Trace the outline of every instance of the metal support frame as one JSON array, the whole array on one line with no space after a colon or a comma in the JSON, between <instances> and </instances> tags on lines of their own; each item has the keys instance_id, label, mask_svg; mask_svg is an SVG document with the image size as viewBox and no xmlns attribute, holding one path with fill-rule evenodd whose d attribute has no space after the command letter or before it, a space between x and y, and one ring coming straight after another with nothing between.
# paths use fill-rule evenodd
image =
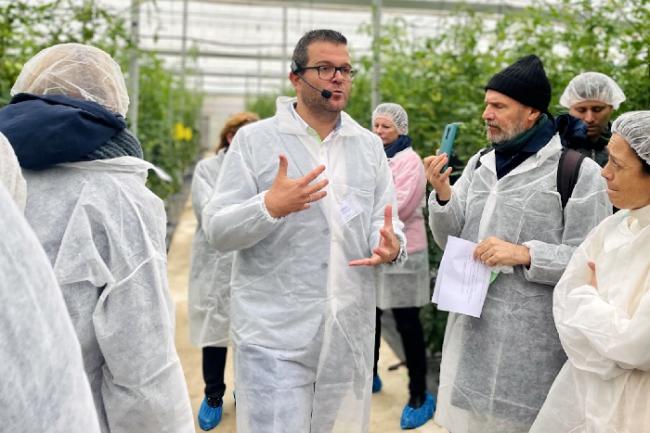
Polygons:
<instances>
[{"instance_id":1,"label":"metal support frame","mask_svg":"<svg viewBox=\"0 0 650 433\"><path fill-rule=\"evenodd\" d=\"M442 0L383 0L383 8L402 11L417 11L421 12L424 10L445 11L452 12L461 8L483 13L490 13L501 14L518 10L522 10L525 6L519 6L505 3L505 1L497 4L474 1ZM205 3L218 3L256 5L274 6L307 7L316 7L326 9L337 9L366 10L373 5L375 0L190 0Z\"/></svg>"},{"instance_id":2,"label":"metal support frame","mask_svg":"<svg viewBox=\"0 0 650 433\"><path fill-rule=\"evenodd\" d=\"M371 110L372 112L381 101L380 85L381 77L380 39L381 35L381 14L382 0L373 0L372 11L372 27L373 31L372 54L373 63L372 68L371 99Z\"/></svg>"},{"instance_id":3,"label":"metal support frame","mask_svg":"<svg viewBox=\"0 0 650 433\"><path fill-rule=\"evenodd\" d=\"M131 12L130 31L132 46L129 55L129 87L130 101L128 115L130 122L130 127L133 133L137 136L138 128L139 96L139 61L138 57L139 41L140 5L140 0L131 0Z\"/></svg>"},{"instance_id":4,"label":"metal support frame","mask_svg":"<svg viewBox=\"0 0 650 433\"><path fill-rule=\"evenodd\" d=\"M523 7L504 3L484 3L476 1L432 0L183 0L183 32L181 49L156 49L148 50L163 56L181 56L181 79L184 84L187 75L202 74L198 71L186 71L187 42L193 38L187 38L187 6L188 2L278 7L282 7L282 45L279 51L264 52L258 47L255 53L246 53L236 49L222 48L213 49L204 47L196 51L196 57L201 58L243 59L257 60L257 73L247 72L245 94L250 95L252 88L261 89L260 79L269 77L269 72L261 70L261 62L265 60L280 62L280 90L285 91L287 85L285 77L288 71L289 48L287 40L288 36L288 7L303 7L329 9L367 10L371 7L372 15L372 38L371 103L373 110L381 101L380 83L381 73L380 42L381 30L381 12L386 10L415 13L430 12L451 13L460 8L487 14L501 14L523 9ZM132 0L132 32L135 41L139 41L138 27L139 11L136 7L143 0ZM134 100L137 95L137 84L133 84L133 79L137 74L137 50L133 51L130 70L132 77L131 95ZM132 100L133 113L130 118L137 128L137 100L134 105ZM218 76L218 72L204 72L206 76Z\"/></svg>"}]
</instances>

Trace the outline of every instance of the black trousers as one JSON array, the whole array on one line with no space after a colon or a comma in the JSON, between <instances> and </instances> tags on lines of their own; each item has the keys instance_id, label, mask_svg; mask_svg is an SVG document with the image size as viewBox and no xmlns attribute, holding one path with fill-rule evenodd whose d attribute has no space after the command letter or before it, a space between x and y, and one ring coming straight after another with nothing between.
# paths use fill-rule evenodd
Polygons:
<instances>
[{"instance_id":1,"label":"black trousers","mask_svg":"<svg viewBox=\"0 0 650 433\"><path fill-rule=\"evenodd\" d=\"M401 336L409 375L409 390L411 397L423 397L426 391L426 374L427 370L425 346L423 332L419 316L420 307L410 307L406 308L396 308L392 309L398 331ZM381 320L382 310L377 308L376 313L376 322L375 343L374 364L373 373L377 375L377 367L381 335Z\"/></svg>"},{"instance_id":2,"label":"black trousers","mask_svg":"<svg viewBox=\"0 0 650 433\"><path fill-rule=\"evenodd\" d=\"M226 347L204 347L202 350L203 358L202 362L203 376L205 384L205 396L217 399L222 399L225 392L226 386L224 382L224 374L226 361L227 349Z\"/></svg>"}]
</instances>

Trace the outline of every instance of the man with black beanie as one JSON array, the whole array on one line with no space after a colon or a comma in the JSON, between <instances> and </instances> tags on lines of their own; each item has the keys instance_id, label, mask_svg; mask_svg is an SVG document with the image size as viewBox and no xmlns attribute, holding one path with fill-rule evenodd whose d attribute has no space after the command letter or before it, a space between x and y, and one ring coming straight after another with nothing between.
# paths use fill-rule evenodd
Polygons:
<instances>
[{"instance_id":1,"label":"man with black beanie","mask_svg":"<svg viewBox=\"0 0 650 433\"><path fill-rule=\"evenodd\" d=\"M532 54L522 58L493 76L485 87L485 109L483 114L491 146L472 157L459 180L451 187L449 180L451 169L442 170L449 159L445 154L425 158L426 175L434 190L429 197L429 223L435 240L443 249L450 235L477 243L473 257L492 268L492 277L480 319L452 312L448 319L443 350L438 405L435 421L454 433L483 432L514 433L527 432L542 404L554 378L566 359L553 322L552 303L553 290L574 250L594 227L611 212L598 164L585 159L580 166L576 183L566 205L562 203L557 185L557 173L562 147L548 108L551 96L551 87L540 59Z\"/></svg>"}]
</instances>

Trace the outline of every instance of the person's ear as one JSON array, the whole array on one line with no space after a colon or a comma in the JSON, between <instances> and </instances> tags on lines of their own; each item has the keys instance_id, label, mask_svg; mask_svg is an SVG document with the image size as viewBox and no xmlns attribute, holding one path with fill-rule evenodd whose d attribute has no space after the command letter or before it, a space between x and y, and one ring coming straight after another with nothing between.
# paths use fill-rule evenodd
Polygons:
<instances>
[{"instance_id":1,"label":"person's ear","mask_svg":"<svg viewBox=\"0 0 650 433\"><path fill-rule=\"evenodd\" d=\"M532 107L528 107L529 113L528 111L527 120L533 124L537 121L542 114L540 110Z\"/></svg>"},{"instance_id":2,"label":"person's ear","mask_svg":"<svg viewBox=\"0 0 650 433\"><path fill-rule=\"evenodd\" d=\"M289 79L293 87L297 90L300 79L296 73L292 72L290 72L288 76Z\"/></svg>"}]
</instances>

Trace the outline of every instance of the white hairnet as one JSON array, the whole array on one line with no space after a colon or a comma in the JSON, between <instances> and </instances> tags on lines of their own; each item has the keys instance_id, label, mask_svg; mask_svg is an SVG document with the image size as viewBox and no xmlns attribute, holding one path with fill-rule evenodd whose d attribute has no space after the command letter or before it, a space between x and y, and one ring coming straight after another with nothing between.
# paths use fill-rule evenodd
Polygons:
<instances>
[{"instance_id":1,"label":"white hairnet","mask_svg":"<svg viewBox=\"0 0 650 433\"><path fill-rule=\"evenodd\" d=\"M583 101L591 100L600 101L612 106L614 109L618 109L620 105L626 98L622 90L614 80L605 74L597 72L585 72L574 77L569 83L565 89L560 99L560 104L566 108L570 108L574 105Z\"/></svg>"},{"instance_id":2,"label":"white hairnet","mask_svg":"<svg viewBox=\"0 0 650 433\"><path fill-rule=\"evenodd\" d=\"M646 163L650 164L650 111L631 111L623 114L616 119L612 126L612 133L617 133L625 139L633 149Z\"/></svg>"},{"instance_id":3,"label":"white hairnet","mask_svg":"<svg viewBox=\"0 0 650 433\"><path fill-rule=\"evenodd\" d=\"M30 93L40 95L60 94L79 99L93 101L116 113L126 116L129 104L129 99L123 75L119 66L107 53L96 47L74 43L54 45L39 52L25 64L11 91L12 96L18 93Z\"/></svg>"},{"instance_id":4,"label":"white hairnet","mask_svg":"<svg viewBox=\"0 0 650 433\"><path fill-rule=\"evenodd\" d=\"M408 134L408 115L401 105L394 103L382 103L376 107L372 115L373 124L376 116L386 116L392 119L399 134L404 135Z\"/></svg>"}]
</instances>

